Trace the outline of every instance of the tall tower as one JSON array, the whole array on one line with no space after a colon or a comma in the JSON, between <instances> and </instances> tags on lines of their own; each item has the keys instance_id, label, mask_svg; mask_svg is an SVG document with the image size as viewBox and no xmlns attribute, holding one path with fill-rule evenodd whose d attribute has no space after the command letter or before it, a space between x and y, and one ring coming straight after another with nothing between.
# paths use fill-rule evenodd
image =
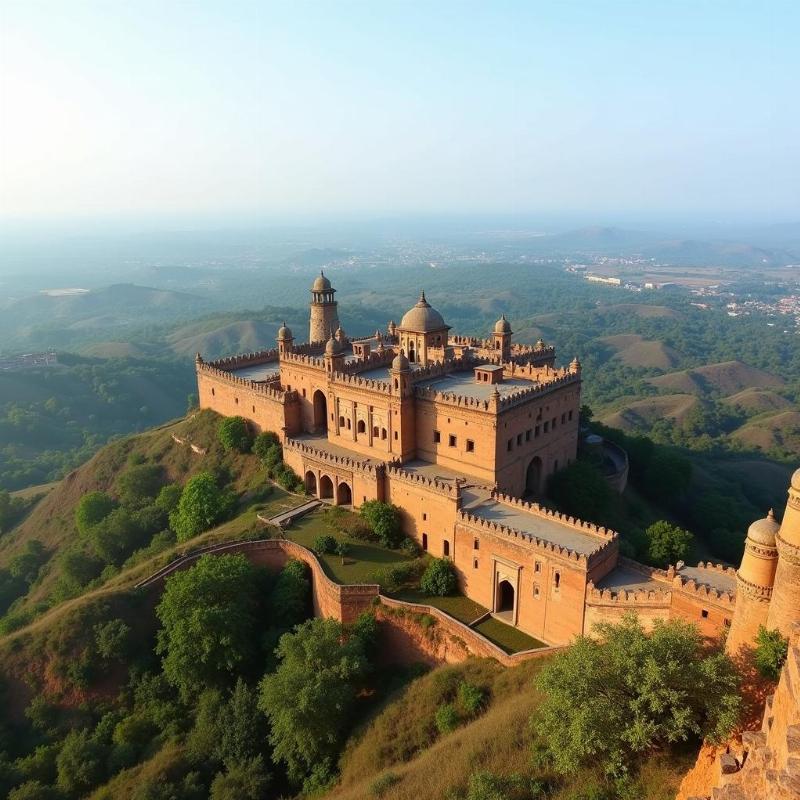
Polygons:
<instances>
[{"instance_id":1,"label":"tall tower","mask_svg":"<svg viewBox=\"0 0 800 800\"><path fill-rule=\"evenodd\" d=\"M511 356L511 342L512 330L509 322L506 319L504 314L500 319L495 323L492 336L493 352L507 362Z\"/></svg>"},{"instance_id":2,"label":"tall tower","mask_svg":"<svg viewBox=\"0 0 800 800\"><path fill-rule=\"evenodd\" d=\"M794 622L800 622L800 468L792 475L786 508L780 528L776 536L778 559L772 598L767 619L767 628L778 629L784 637L789 637Z\"/></svg>"},{"instance_id":3,"label":"tall tower","mask_svg":"<svg viewBox=\"0 0 800 800\"><path fill-rule=\"evenodd\" d=\"M339 326L337 303L334 298L335 290L322 271L315 280L311 289L312 299L310 305L310 319L309 342L327 342L335 333Z\"/></svg>"},{"instance_id":4,"label":"tall tower","mask_svg":"<svg viewBox=\"0 0 800 800\"><path fill-rule=\"evenodd\" d=\"M286 326L285 321L278 331L277 340L279 356L283 356L292 352L293 348L293 341L294 341L291 330Z\"/></svg>"},{"instance_id":5,"label":"tall tower","mask_svg":"<svg viewBox=\"0 0 800 800\"><path fill-rule=\"evenodd\" d=\"M726 641L726 651L735 656L742 647L752 647L760 626L767 625L767 620L778 560L776 537L779 527L771 509L766 518L758 520L751 524L748 530L743 557L737 573L736 605L731 626Z\"/></svg>"}]
</instances>

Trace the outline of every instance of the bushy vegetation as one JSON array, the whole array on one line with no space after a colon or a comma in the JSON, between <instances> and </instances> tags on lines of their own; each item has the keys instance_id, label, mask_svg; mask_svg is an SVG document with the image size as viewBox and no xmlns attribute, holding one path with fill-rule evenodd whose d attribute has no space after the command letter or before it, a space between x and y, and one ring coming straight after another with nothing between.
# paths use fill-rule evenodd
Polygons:
<instances>
[{"instance_id":1,"label":"bushy vegetation","mask_svg":"<svg viewBox=\"0 0 800 800\"><path fill-rule=\"evenodd\" d=\"M741 706L736 670L725 653L706 654L698 629L682 621L656 622L651 634L647 635L635 615L628 615L620 625L598 624L595 632L599 638L578 637L569 649L558 655L542 670L537 683L545 697L533 721L534 729L544 742L555 769L567 775L585 766L599 763L610 776L624 778L638 758L655 749L663 749L691 739L718 742L728 737L737 722Z\"/></svg>"},{"instance_id":2,"label":"bushy vegetation","mask_svg":"<svg viewBox=\"0 0 800 800\"><path fill-rule=\"evenodd\" d=\"M236 500L233 494L220 487L217 480L211 473L202 472L189 479L184 487L177 505L169 515L170 527L176 532L179 541L185 541L208 529L231 512Z\"/></svg>"},{"instance_id":3,"label":"bushy vegetation","mask_svg":"<svg viewBox=\"0 0 800 800\"><path fill-rule=\"evenodd\" d=\"M754 654L754 662L758 670L763 676L772 680L778 680L782 667L786 660L788 652L788 640L777 630L769 630L763 626L759 626Z\"/></svg>"},{"instance_id":4,"label":"bushy vegetation","mask_svg":"<svg viewBox=\"0 0 800 800\"><path fill-rule=\"evenodd\" d=\"M679 561L685 561L688 555L693 537L691 533L662 519L648 527L645 532L647 543L647 559L650 564L660 567L665 567L671 564L675 564Z\"/></svg>"},{"instance_id":5,"label":"bushy vegetation","mask_svg":"<svg viewBox=\"0 0 800 800\"><path fill-rule=\"evenodd\" d=\"M429 595L442 597L453 594L457 591L458 585L457 578L453 564L449 559L437 558L429 561L421 577L420 586L423 592Z\"/></svg>"},{"instance_id":6,"label":"bushy vegetation","mask_svg":"<svg viewBox=\"0 0 800 800\"><path fill-rule=\"evenodd\" d=\"M253 443L253 437L247 421L242 416L235 416L231 417L226 417L221 420L218 427L218 438L223 447L227 451L234 450L241 453L249 452Z\"/></svg>"},{"instance_id":7,"label":"bushy vegetation","mask_svg":"<svg viewBox=\"0 0 800 800\"><path fill-rule=\"evenodd\" d=\"M372 500L364 503L360 506L359 511L383 546L397 549L403 540L402 524L400 510L397 506L377 500Z\"/></svg>"}]
</instances>

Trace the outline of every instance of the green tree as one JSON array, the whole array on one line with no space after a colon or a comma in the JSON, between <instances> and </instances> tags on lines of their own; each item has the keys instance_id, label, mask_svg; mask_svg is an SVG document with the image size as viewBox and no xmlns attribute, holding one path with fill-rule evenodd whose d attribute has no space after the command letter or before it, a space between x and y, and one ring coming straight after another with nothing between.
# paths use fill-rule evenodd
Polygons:
<instances>
[{"instance_id":1,"label":"green tree","mask_svg":"<svg viewBox=\"0 0 800 800\"><path fill-rule=\"evenodd\" d=\"M98 491L93 491L82 496L76 508L75 515L75 520L79 533L84 536L88 535L93 526L105 519L116 507L116 502L108 494Z\"/></svg>"},{"instance_id":2,"label":"green tree","mask_svg":"<svg viewBox=\"0 0 800 800\"><path fill-rule=\"evenodd\" d=\"M267 773L261 755L245 761L235 763L225 771L217 774L211 784L209 796L210 800L261 800L269 783L269 777Z\"/></svg>"},{"instance_id":3,"label":"green tree","mask_svg":"<svg viewBox=\"0 0 800 800\"><path fill-rule=\"evenodd\" d=\"M323 555L333 553L336 551L338 544L336 538L328 534L322 534L315 539L313 547L314 552L318 555Z\"/></svg>"},{"instance_id":4,"label":"green tree","mask_svg":"<svg viewBox=\"0 0 800 800\"><path fill-rule=\"evenodd\" d=\"M121 501L124 505L137 506L150 501L158 494L164 479L162 467L157 465L142 464L129 467L119 478L117 482L117 490Z\"/></svg>"},{"instance_id":5,"label":"green tree","mask_svg":"<svg viewBox=\"0 0 800 800\"><path fill-rule=\"evenodd\" d=\"M392 504L376 500L372 500L361 504L360 513L369 524L383 546L394 548L398 547L403 540L402 523L399 508Z\"/></svg>"},{"instance_id":6,"label":"green tree","mask_svg":"<svg viewBox=\"0 0 800 800\"><path fill-rule=\"evenodd\" d=\"M265 431L258 434L255 438L252 447L252 451L260 460L264 461L270 451L274 448L280 449L280 440L276 433L269 431Z\"/></svg>"},{"instance_id":7,"label":"green tree","mask_svg":"<svg viewBox=\"0 0 800 800\"><path fill-rule=\"evenodd\" d=\"M180 500L182 489L179 483L172 483L166 485L161 488L155 500L156 507L169 514L176 508Z\"/></svg>"},{"instance_id":8,"label":"green tree","mask_svg":"<svg viewBox=\"0 0 800 800\"><path fill-rule=\"evenodd\" d=\"M580 519L593 521L602 524L610 524L610 515L614 506L615 495L599 468L585 459L581 458L565 468L553 474L548 481L547 493L559 510Z\"/></svg>"},{"instance_id":9,"label":"green tree","mask_svg":"<svg viewBox=\"0 0 800 800\"><path fill-rule=\"evenodd\" d=\"M454 594L458 587L457 579L453 565L448 559L432 559L428 564L420 580L420 588L427 594L433 596L445 596Z\"/></svg>"},{"instance_id":10,"label":"green tree","mask_svg":"<svg viewBox=\"0 0 800 800\"><path fill-rule=\"evenodd\" d=\"M136 549L147 543L149 535L143 531L135 517L123 506L115 509L103 519L91 528L88 535L96 555L106 563L118 566Z\"/></svg>"},{"instance_id":11,"label":"green tree","mask_svg":"<svg viewBox=\"0 0 800 800\"><path fill-rule=\"evenodd\" d=\"M170 515L170 525L176 533L179 541L185 541L208 529L229 513L235 500L231 494L220 488L212 475L207 472L202 472L191 478L184 487L178 505Z\"/></svg>"},{"instance_id":12,"label":"green tree","mask_svg":"<svg viewBox=\"0 0 800 800\"><path fill-rule=\"evenodd\" d=\"M741 704L735 667L723 652L708 654L697 628L680 620L656 621L652 633L648 635L635 615L629 614L618 625L600 624L594 629L599 639L583 636L545 665L536 683L545 696L533 720L535 729L545 740L555 768L561 773L573 773L584 765L599 764L611 775L622 776L628 766L638 755L694 738L719 742L729 735L738 720Z\"/></svg>"},{"instance_id":13,"label":"green tree","mask_svg":"<svg viewBox=\"0 0 800 800\"><path fill-rule=\"evenodd\" d=\"M359 687L369 668L364 639L332 619L312 619L297 627L295 631L281 637L277 650L280 663L276 671L265 676L261 682L259 706L269 719L271 730L269 740L273 747L273 761L285 763L289 780L306 788L324 786L334 775L336 759L351 721Z\"/></svg>"},{"instance_id":14,"label":"green tree","mask_svg":"<svg viewBox=\"0 0 800 800\"><path fill-rule=\"evenodd\" d=\"M756 646L754 654L754 661L757 669L763 676L773 680L778 680L782 668L788 653L788 640L782 636L779 630L769 630L763 626L759 626L756 638Z\"/></svg>"},{"instance_id":15,"label":"green tree","mask_svg":"<svg viewBox=\"0 0 800 800\"><path fill-rule=\"evenodd\" d=\"M660 520L652 524L646 529L645 534L647 541L647 557L649 562L656 566L665 567L670 564L674 564L681 560L685 560L689 553L693 535L689 532L664 520Z\"/></svg>"},{"instance_id":16,"label":"green tree","mask_svg":"<svg viewBox=\"0 0 800 800\"><path fill-rule=\"evenodd\" d=\"M12 576L16 578L20 578L29 584L34 582L38 574L40 567L44 564L47 559L46 552L41 541L35 539L28 541L23 551L12 558L9 563L9 571Z\"/></svg>"},{"instance_id":17,"label":"green tree","mask_svg":"<svg viewBox=\"0 0 800 800\"><path fill-rule=\"evenodd\" d=\"M692 470L691 462L686 458L668 450L659 448L651 458L644 472L644 477L641 487L649 497L660 503L673 504L688 488L691 482Z\"/></svg>"},{"instance_id":18,"label":"green tree","mask_svg":"<svg viewBox=\"0 0 800 800\"><path fill-rule=\"evenodd\" d=\"M170 683L178 688L184 696L195 696L204 688L228 684L234 675L249 667L255 654L254 635L258 626L257 571L242 554L217 556L205 555L190 569L178 572L168 578L156 614L162 626L158 633L156 652L161 655L164 673Z\"/></svg>"},{"instance_id":19,"label":"green tree","mask_svg":"<svg viewBox=\"0 0 800 800\"><path fill-rule=\"evenodd\" d=\"M227 452L232 450L244 453L249 452L252 444L252 435L249 429L247 421L242 416L235 416L233 417L226 417L220 421L218 429L218 438L223 447Z\"/></svg>"},{"instance_id":20,"label":"green tree","mask_svg":"<svg viewBox=\"0 0 800 800\"><path fill-rule=\"evenodd\" d=\"M228 700L220 709L218 719L219 733L216 750L216 756L230 771L236 764L243 764L259 757L267 736L265 719L258 709L258 693L252 689L240 678L231 692Z\"/></svg>"},{"instance_id":21,"label":"green tree","mask_svg":"<svg viewBox=\"0 0 800 800\"><path fill-rule=\"evenodd\" d=\"M7 796L7 800L60 800L61 795L54 787L46 785L37 780L26 781L10 791Z\"/></svg>"},{"instance_id":22,"label":"green tree","mask_svg":"<svg viewBox=\"0 0 800 800\"><path fill-rule=\"evenodd\" d=\"M99 783L104 777L102 748L90 738L86 730L70 731L65 738L56 761L57 771L57 787L70 795L83 796L86 792Z\"/></svg>"},{"instance_id":23,"label":"green tree","mask_svg":"<svg viewBox=\"0 0 800 800\"><path fill-rule=\"evenodd\" d=\"M130 641L131 628L121 619L114 619L94 625L95 645L98 655L106 661L124 661L128 653Z\"/></svg>"},{"instance_id":24,"label":"green tree","mask_svg":"<svg viewBox=\"0 0 800 800\"><path fill-rule=\"evenodd\" d=\"M270 601L271 617L273 626L280 630L287 630L307 618L309 611L310 592L311 586L308 576L308 569L305 563L291 558L285 565L278 577L270 595Z\"/></svg>"}]
</instances>

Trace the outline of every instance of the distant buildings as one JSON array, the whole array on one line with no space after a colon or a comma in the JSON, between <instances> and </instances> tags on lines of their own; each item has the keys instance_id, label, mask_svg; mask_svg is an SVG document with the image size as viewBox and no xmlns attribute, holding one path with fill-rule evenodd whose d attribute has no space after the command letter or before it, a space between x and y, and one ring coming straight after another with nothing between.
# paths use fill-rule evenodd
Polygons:
<instances>
[{"instance_id":1,"label":"distant buildings","mask_svg":"<svg viewBox=\"0 0 800 800\"><path fill-rule=\"evenodd\" d=\"M35 367L50 366L57 364L57 356L55 352L51 350L46 352L23 354L0 359L0 370L4 371Z\"/></svg>"}]
</instances>

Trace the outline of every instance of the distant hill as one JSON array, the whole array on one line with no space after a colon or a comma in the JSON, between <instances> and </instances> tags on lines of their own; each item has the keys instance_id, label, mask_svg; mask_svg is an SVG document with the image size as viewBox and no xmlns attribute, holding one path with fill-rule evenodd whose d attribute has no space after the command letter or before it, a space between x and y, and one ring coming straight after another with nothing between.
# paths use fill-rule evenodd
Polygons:
<instances>
[{"instance_id":1,"label":"distant hill","mask_svg":"<svg viewBox=\"0 0 800 800\"><path fill-rule=\"evenodd\" d=\"M787 410L773 415L752 420L735 431L730 435L733 439L747 446L769 451L783 452L789 454L800 452L800 412Z\"/></svg>"},{"instance_id":2,"label":"distant hill","mask_svg":"<svg viewBox=\"0 0 800 800\"><path fill-rule=\"evenodd\" d=\"M596 341L602 342L614 351L614 358L618 359L627 365L635 367L647 367L666 370L673 368L679 362L679 356L675 351L661 342L648 340L637 334L619 334L600 338Z\"/></svg>"},{"instance_id":3,"label":"distant hill","mask_svg":"<svg viewBox=\"0 0 800 800\"><path fill-rule=\"evenodd\" d=\"M728 396L750 388L780 388L786 384L783 379L768 372L747 365L739 361L733 360L666 374L649 380L650 384L663 391L688 393L706 395Z\"/></svg>"},{"instance_id":4,"label":"distant hill","mask_svg":"<svg viewBox=\"0 0 800 800\"><path fill-rule=\"evenodd\" d=\"M697 398L691 394L673 394L651 397L632 401L615 411L610 411L599 416L599 421L611 427L618 428L628 432L635 432L643 429L648 430L657 420L668 419L680 423L698 402Z\"/></svg>"},{"instance_id":5,"label":"distant hill","mask_svg":"<svg viewBox=\"0 0 800 800\"><path fill-rule=\"evenodd\" d=\"M281 324L259 321L239 321L225 324L208 331L196 331L197 326L186 326L175 331L167 337L172 349L176 354L192 356L199 351L207 358L214 358L236 353L256 351L274 346L278 328Z\"/></svg>"},{"instance_id":6,"label":"distant hill","mask_svg":"<svg viewBox=\"0 0 800 800\"><path fill-rule=\"evenodd\" d=\"M766 389L749 388L723 399L724 403L742 408L750 415L756 415L768 412L779 411L792 408L793 404L789 400L773 391Z\"/></svg>"}]
</instances>

